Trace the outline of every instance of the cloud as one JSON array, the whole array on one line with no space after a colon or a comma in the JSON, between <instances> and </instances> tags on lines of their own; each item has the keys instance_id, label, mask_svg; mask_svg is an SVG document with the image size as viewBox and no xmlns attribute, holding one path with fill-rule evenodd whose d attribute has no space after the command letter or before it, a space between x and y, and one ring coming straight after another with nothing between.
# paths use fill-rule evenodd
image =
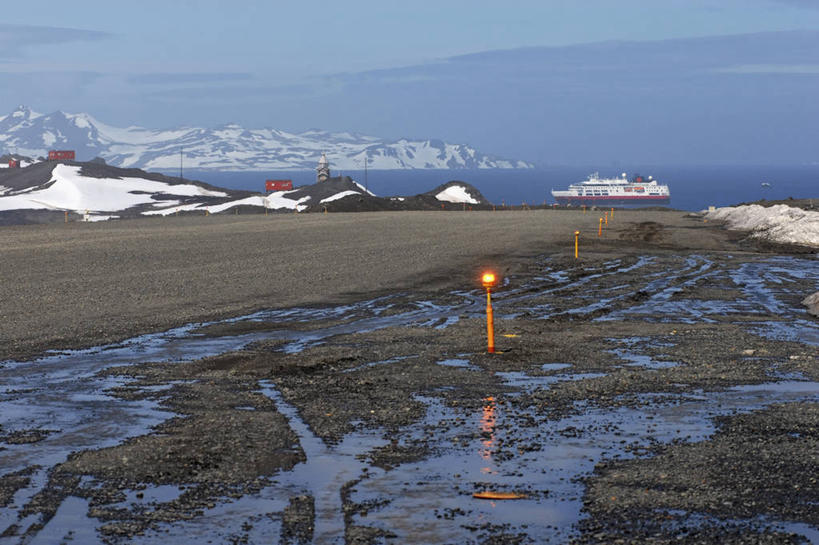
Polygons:
<instances>
[{"instance_id":1,"label":"cloud","mask_svg":"<svg viewBox=\"0 0 819 545\"><path fill-rule=\"evenodd\" d=\"M113 35L106 32L58 27L0 24L0 58L20 56L25 48L36 46L61 44L71 42L105 40Z\"/></svg>"},{"instance_id":2,"label":"cloud","mask_svg":"<svg viewBox=\"0 0 819 545\"><path fill-rule=\"evenodd\" d=\"M819 0L772 0L773 2L781 4L785 4L797 7L805 8L810 9L819 9Z\"/></svg>"},{"instance_id":3,"label":"cloud","mask_svg":"<svg viewBox=\"0 0 819 545\"><path fill-rule=\"evenodd\" d=\"M765 64L749 64L747 65L740 65L721 68L713 70L718 73L735 74L819 74L819 65L815 64L811 65Z\"/></svg>"},{"instance_id":4,"label":"cloud","mask_svg":"<svg viewBox=\"0 0 819 545\"><path fill-rule=\"evenodd\" d=\"M805 157L816 130L809 121L819 114L816 52L819 48L819 31L790 31L649 41L616 41L556 47L535 47L475 53L412 66L364 72L331 75L316 85L333 91L317 100L310 96L292 98L289 102L271 101L269 109L285 122L337 127L352 127L362 132L390 137L436 135L452 140L465 140L498 154L535 160L540 156L556 162L584 162L608 159L687 162L689 153L704 161L743 161L761 157Z\"/></svg>"},{"instance_id":5,"label":"cloud","mask_svg":"<svg viewBox=\"0 0 819 545\"><path fill-rule=\"evenodd\" d=\"M817 64L814 51L819 50L819 31L784 31L749 34L651 41L614 41L555 47L548 46L489 51L457 56L426 64L362 72L327 75L324 81L339 86L381 85L385 87L429 83L447 84L466 81L505 82L509 85L535 82L561 84L577 83L596 87L595 78L609 85L623 81L636 83L648 78L658 81L708 74L798 74L815 73Z\"/></svg>"},{"instance_id":6,"label":"cloud","mask_svg":"<svg viewBox=\"0 0 819 545\"><path fill-rule=\"evenodd\" d=\"M307 98L325 95L329 92L327 88L308 84L270 85L259 84L251 85L239 85L230 86L202 86L183 86L176 88L162 88L140 93L142 97L155 99L170 103L177 102L183 103L192 102L222 104L239 101L246 101L280 99Z\"/></svg>"},{"instance_id":7,"label":"cloud","mask_svg":"<svg viewBox=\"0 0 819 545\"><path fill-rule=\"evenodd\" d=\"M149 73L131 76L128 80L132 83L137 84L152 85L204 83L220 83L246 81L253 79L253 75L249 73Z\"/></svg>"}]
</instances>

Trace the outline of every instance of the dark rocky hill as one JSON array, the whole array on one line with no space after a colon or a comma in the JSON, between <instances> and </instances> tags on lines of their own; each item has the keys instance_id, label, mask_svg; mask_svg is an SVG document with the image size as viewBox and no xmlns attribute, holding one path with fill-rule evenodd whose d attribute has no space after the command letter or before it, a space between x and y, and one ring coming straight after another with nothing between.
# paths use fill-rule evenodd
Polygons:
<instances>
[{"instance_id":1,"label":"dark rocky hill","mask_svg":"<svg viewBox=\"0 0 819 545\"><path fill-rule=\"evenodd\" d=\"M0 224L44 223L64 221L67 213L70 220L83 217L87 208L96 219L141 217L145 215L241 213L289 212L297 208L299 212L352 212L398 210L439 210L486 209L493 206L474 186L462 181L451 181L427 192L412 196L381 197L372 195L348 176L331 178L327 181L267 195L248 191L223 189L207 183L133 169L113 167L102 162L44 161L23 168L0 169ZM102 185L96 180L111 180L112 186ZM74 167L79 170L56 169L60 165ZM126 184L113 185L115 180L124 180ZM97 198L100 192L105 193L107 198ZM145 182L160 182L159 187ZM116 193L115 197L107 196L110 191ZM134 195L142 195L142 199L134 199ZM202 189L191 190L191 185ZM63 185L51 187L58 182Z\"/></svg>"}]
</instances>

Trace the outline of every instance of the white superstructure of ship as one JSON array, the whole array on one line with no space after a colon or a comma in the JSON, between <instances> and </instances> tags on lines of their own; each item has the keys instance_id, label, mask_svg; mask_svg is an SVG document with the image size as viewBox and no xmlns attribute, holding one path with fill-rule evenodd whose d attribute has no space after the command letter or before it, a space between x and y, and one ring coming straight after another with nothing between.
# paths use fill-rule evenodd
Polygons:
<instances>
[{"instance_id":1,"label":"white superstructure of ship","mask_svg":"<svg viewBox=\"0 0 819 545\"><path fill-rule=\"evenodd\" d=\"M552 190L551 193L558 203L567 204L662 204L670 202L670 194L669 187L658 183L652 176L644 177L636 174L630 181L624 172L619 178L600 178L599 174L595 172L582 182L571 184L567 190Z\"/></svg>"}]
</instances>

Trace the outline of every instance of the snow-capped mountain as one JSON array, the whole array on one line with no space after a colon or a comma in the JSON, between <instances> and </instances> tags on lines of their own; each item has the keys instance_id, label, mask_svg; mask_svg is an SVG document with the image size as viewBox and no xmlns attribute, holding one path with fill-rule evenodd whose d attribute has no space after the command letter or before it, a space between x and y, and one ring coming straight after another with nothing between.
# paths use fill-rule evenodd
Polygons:
<instances>
[{"instance_id":1,"label":"snow-capped mountain","mask_svg":"<svg viewBox=\"0 0 819 545\"><path fill-rule=\"evenodd\" d=\"M120 167L159 170L171 170L179 167L181 149L186 169L250 170L294 170L314 168L321 152L325 152L334 169L349 170L363 170L366 156L367 167L373 169L429 169L532 168L531 164L517 160L508 160L484 154L466 145L448 143L438 140L407 140L387 141L371 136L310 130L300 133L289 133L271 128L247 129L233 123L212 129L190 127L166 130L154 130L138 127L119 128L104 124L85 113L69 114L58 111L47 115L37 113L22 105L9 115L0 118L0 152L13 153L34 157L45 156L50 149L71 149L76 151L77 159L85 161L100 156L109 164Z\"/></svg>"}]
</instances>

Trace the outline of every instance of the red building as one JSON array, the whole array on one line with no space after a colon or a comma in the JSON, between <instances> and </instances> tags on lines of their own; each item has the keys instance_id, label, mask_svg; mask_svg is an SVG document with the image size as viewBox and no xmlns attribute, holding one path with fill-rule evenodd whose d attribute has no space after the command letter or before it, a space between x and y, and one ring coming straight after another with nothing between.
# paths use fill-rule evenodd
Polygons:
<instances>
[{"instance_id":1,"label":"red building","mask_svg":"<svg viewBox=\"0 0 819 545\"><path fill-rule=\"evenodd\" d=\"M293 189L293 185L292 180L266 180L266 191L284 191Z\"/></svg>"},{"instance_id":2,"label":"red building","mask_svg":"<svg viewBox=\"0 0 819 545\"><path fill-rule=\"evenodd\" d=\"M11 158L8 162L8 167L11 168L21 168L20 160Z\"/></svg>"},{"instance_id":3,"label":"red building","mask_svg":"<svg viewBox=\"0 0 819 545\"><path fill-rule=\"evenodd\" d=\"M63 160L75 160L75 150L52 150L48 152L48 161Z\"/></svg>"}]
</instances>

